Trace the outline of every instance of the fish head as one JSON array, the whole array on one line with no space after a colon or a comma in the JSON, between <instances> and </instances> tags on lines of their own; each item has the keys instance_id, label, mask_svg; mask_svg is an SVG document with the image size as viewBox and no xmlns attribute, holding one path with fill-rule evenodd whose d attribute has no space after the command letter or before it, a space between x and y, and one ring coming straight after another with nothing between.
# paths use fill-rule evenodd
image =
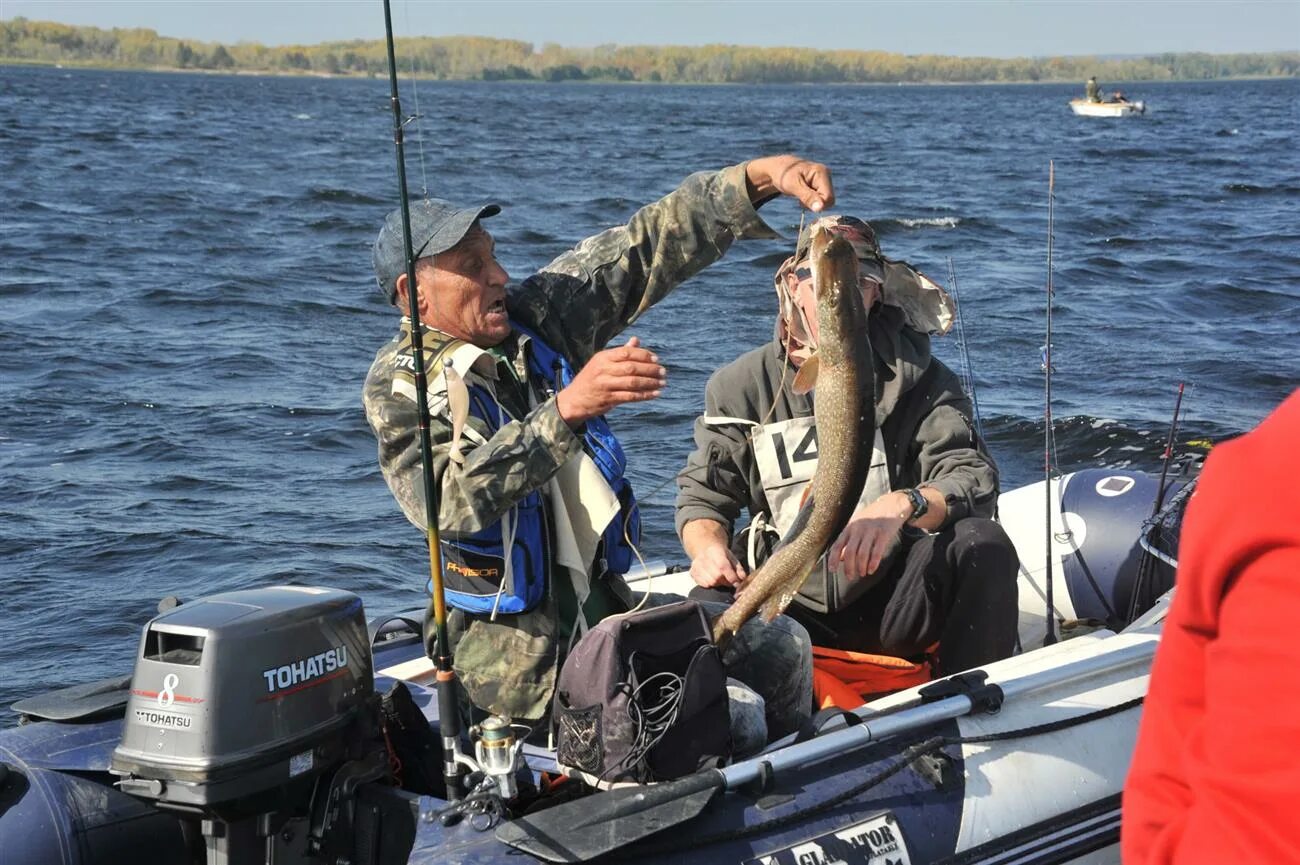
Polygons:
<instances>
[{"instance_id":1,"label":"fish head","mask_svg":"<svg viewBox=\"0 0 1300 865\"><path fill-rule=\"evenodd\" d=\"M848 240L831 230L818 227L813 231L809 249L809 258L817 309L815 343L822 363L837 363L843 360L848 342L865 330L867 316L860 284L859 261L852 245Z\"/></svg>"}]
</instances>

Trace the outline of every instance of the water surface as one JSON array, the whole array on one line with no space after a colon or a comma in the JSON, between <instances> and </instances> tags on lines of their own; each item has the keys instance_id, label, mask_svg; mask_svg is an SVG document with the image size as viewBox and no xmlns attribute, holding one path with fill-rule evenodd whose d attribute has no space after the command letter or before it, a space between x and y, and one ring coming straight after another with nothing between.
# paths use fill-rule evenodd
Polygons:
<instances>
[{"instance_id":1,"label":"water surface","mask_svg":"<svg viewBox=\"0 0 1300 865\"><path fill-rule=\"evenodd\" d=\"M402 519L381 478L358 394L371 357L396 326L370 275L369 244L397 193L386 82L64 70L0 67L0 350L0 704L57 686L128 671L140 629L162 595L194 596L276 582L337 586L360 592L372 613L417 605L427 572L422 535ZM858 87L422 84L402 99L424 116L407 141L411 185L448 198L498 201L507 209L491 222L505 266L519 278L585 236L622 221L692 171L794 150L833 167L842 209L873 221L886 251L945 282L951 257L965 304L965 330L985 426L1008 486L1042 475L1042 373L1048 160L1056 161L1054 397L1060 464L1156 467L1179 380L1189 383L1182 440L1225 437L1250 428L1300 381L1300 171L1296 80L1128 86L1151 113L1129 121L1074 118L1065 104L1080 88L1053 86ZM672 485L654 490L683 464L708 373L772 333L771 272L792 246L799 210L776 202L762 212L790 241L742 243L634 327L670 366L670 387L662 399L613 414L631 455L633 483L648 496L646 555L681 561L671 522ZM938 355L959 366L954 338L937 341Z\"/></svg>"}]
</instances>

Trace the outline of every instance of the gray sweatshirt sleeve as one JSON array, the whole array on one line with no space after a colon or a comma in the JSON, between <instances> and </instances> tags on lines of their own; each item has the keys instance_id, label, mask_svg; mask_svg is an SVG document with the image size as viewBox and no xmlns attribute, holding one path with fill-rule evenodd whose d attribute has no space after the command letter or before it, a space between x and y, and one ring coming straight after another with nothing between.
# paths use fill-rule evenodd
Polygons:
<instances>
[{"instance_id":1,"label":"gray sweatshirt sleeve","mask_svg":"<svg viewBox=\"0 0 1300 865\"><path fill-rule=\"evenodd\" d=\"M917 430L915 449L920 484L937 489L943 496L949 510L942 529L967 516L992 518L999 486L998 469L979 439L971 421L972 409L970 401L951 372L945 369L945 394L923 418Z\"/></svg>"},{"instance_id":2,"label":"gray sweatshirt sleeve","mask_svg":"<svg viewBox=\"0 0 1300 865\"><path fill-rule=\"evenodd\" d=\"M735 393L733 367L725 367L711 375L706 388L704 416L695 419L694 430L695 447L677 480L679 490L676 502L675 525L680 538L685 523L697 519L713 520L725 526L729 534L734 534L735 523L745 509L751 507L752 449L750 445L751 426L741 423L707 423L707 417L750 417L752 409L729 402L726 397Z\"/></svg>"}]
</instances>

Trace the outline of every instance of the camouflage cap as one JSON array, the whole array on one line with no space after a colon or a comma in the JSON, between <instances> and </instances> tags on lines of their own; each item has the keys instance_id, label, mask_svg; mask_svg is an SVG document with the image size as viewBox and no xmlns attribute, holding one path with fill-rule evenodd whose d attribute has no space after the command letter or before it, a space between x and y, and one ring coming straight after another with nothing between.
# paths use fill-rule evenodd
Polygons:
<instances>
[{"instance_id":1,"label":"camouflage cap","mask_svg":"<svg viewBox=\"0 0 1300 865\"><path fill-rule=\"evenodd\" d=\"M881 258L881 252L875 232L867 222L853 216L825 216L817 219L804 227L798 238L794 260L797 264L807 256L814 227L820 226L844 235L853 245L858 259Z\"/></svg>"},{"instance_id":2,"label":"camouflage cap","mask_svg":"<svg viewBox=\"0 0 1300 865\"><path fill-rule=\"evenodd\" d=\"M462 207L444 200L431 198L412 203L410 207L411 236L413 255L417 259L445 252L459 243L476 221L498 214L501 208L495 204L487 204L474 207ZM396 283L398 275L407 271L401 209L397 208L388 214L373 247L372 260L379 288L392 304L396 302Z\"/></svg>"}]
</instances>

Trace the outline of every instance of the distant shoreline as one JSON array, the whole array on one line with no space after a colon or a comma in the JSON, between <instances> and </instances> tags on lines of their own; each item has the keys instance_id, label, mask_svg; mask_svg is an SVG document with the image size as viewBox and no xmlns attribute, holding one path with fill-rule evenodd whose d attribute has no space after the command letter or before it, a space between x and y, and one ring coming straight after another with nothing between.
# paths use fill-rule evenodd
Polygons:
<instances>
[{"instance_id":1,"label":"distant shoreline","mask_svg":"<svg viewBox=\"0 0 1300 865\"><path fill-rule=\"evenodd\" d=\"M773 47L718 44L695 46L600 45L586 49L483 36L420 36L399 38L394 49L414 78L438 81L537 81L555 83L763 84L768 85L827 84L901 85L1078 83L1092 77L1104 82L1125 82L1300 78L1300 51L1211 54L1200 52L1166 52L1140 56L1050 56L1007 58L906 54L881 50L825 50L808 47ZM61 65L68 68L334 78L388 77L388 51L384 40L360 39L304 45L265 46L254 42L223 43L181 39L140 28L105 29L15 18L0 22L0 64Z\"/></svg>"},{"instance_id":2,"label":"distant shoreline","mask_svg":"<svg viewBox=\"0 0 1300 865\"><path fill-rule=\"evenodd\" d=\"M553 82L539 79L517 79L487 80L480 78L451 78L423 75L401 74L401 79L438 83L461 83L523 85L560 84L570 86L604 85L746 87L767 85L817 87L890 87L973 86L1036 86L1083 85L1076 78L1066 78L1047 80L893 81L849 82L771 81L722 82L698 80L659 81L621 80L609 78L593 78ZM309 70L207 69L160 66L126 66L99 64L86 61L66 61L60 62L0 57L0 67L23 67L116 72L134 72L239 77L303 78L337 80L385 80L380 74L350 73L332 73ZM1143 79L1113 79L1126 85L1211 83L1222 81L1296 80L1297 76L1250 74L1209 78Z\"/></svg>"}]
</instances>

